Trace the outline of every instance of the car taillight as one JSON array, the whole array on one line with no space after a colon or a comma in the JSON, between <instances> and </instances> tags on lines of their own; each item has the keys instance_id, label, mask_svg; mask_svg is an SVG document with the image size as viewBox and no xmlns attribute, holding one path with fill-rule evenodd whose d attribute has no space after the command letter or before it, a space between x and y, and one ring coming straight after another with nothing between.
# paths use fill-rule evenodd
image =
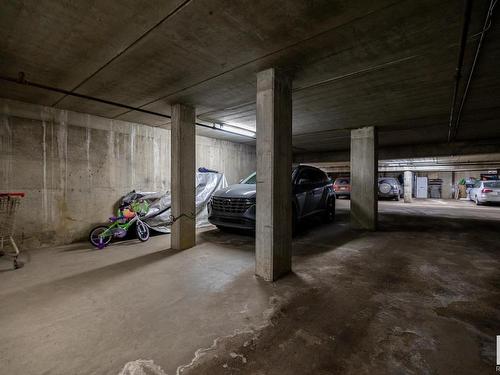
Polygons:
<instances>
[{"instance_id":1,"label":"car taillight","mask_svg":"<svg viewBox=\"0 0 500 375\"><path fill-rule=\"evenodd\" d=\"M494 191L491 189L483 188L482 191L482 193L489 193Z\"/></svg>"}]
</instances>

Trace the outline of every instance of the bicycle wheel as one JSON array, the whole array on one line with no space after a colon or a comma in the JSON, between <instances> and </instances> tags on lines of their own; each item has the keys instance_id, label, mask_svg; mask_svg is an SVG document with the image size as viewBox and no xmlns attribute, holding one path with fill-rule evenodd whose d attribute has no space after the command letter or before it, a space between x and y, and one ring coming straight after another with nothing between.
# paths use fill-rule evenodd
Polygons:
<instances>
[{"instance_id":1,"label":"bicycle wheel","mask_svg":"<svg viewBox=\"0 0 500 375\"><path fill-rule=\"evenodd\" d=\"M138 220L136 224L136 231L138 239L143 242L147 241L149 238L150 234L148 226L144 223L142 221Z\"/></svg>"},{"instance_id":2,"label":"bicycle wheel","mask_svg":"<svg viewBox=\"0 0 500 375\"><path fill-rule=\"evenodd\" d=\"M108 231L104 237L102 234L109 229L105 226L98 226L91 230L91 231L89 235L89 240L92 245L100 249L101 249L108 245L112 239L112 235L111 231Z\"/></svg>"}]
</instances>

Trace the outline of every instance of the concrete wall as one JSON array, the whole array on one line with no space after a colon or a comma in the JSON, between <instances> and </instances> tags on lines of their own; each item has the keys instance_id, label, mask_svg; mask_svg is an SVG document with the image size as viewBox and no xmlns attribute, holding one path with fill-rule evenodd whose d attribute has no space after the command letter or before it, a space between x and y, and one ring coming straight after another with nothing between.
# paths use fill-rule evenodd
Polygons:
<instances>
[{"instance_id":1,"label":"concrete wall","mask_svg":"<svg viewBox=\"0 0 500 375\"><path fill-rule=\"evenodd\" d=\"M21 191L27 194L21 205L17 222L17 232L24 248L74 242L85 238L92 226L107 220L114 212L115 204L122 195L134 189L145 191L168 191L170 187L170 130L155 128L143 125L19 102L0 98L0 191ZM229 183L234 183L256 169L255 147L199 136L197 140L197 165L225 172Z\"/></svg>"},{"instance_id":2,"label":"concrete wall","mask_svg":"<svg viewBox=\"0 0 500 375\"><path fill-rule=\"evenodd\" d=\"M492 171L487 170L484 170L480 171L466 171L454 172L454 183L458 183L461 179L465 179L472 178L480 179L481 174L487 174L491 172Z\"/></svg>"},{"instance_id":3,"label":"concrete wall","mask_svg":"<svg viewBox=\"0 0 500 375\"><path fill-rule=\"evenodd\" d=\"M454 195L453 172L445 171L441 171L437 172L416 172L416 176L421 177L426 177L429 179L442 179L441 196L442 199L453 199Z\"/></svg>"}]
</instances>

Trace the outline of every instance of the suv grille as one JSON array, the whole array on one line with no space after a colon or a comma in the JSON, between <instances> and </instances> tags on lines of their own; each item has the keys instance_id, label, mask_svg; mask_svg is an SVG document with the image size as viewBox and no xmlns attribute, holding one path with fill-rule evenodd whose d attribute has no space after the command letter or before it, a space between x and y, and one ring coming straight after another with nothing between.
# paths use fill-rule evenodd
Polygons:
<instances>
[{"instance_id":1,"label":"suv grille","mask_svg":"<svg viewBox=\"0 0 500 375\"><path fill-rule=\"evenodd\" d=\"M227 198L217 197L213 196L212 199L212 209L220 212L233 213L242 213L256 203L255 198Z\"/></svg>"}]
</instances>

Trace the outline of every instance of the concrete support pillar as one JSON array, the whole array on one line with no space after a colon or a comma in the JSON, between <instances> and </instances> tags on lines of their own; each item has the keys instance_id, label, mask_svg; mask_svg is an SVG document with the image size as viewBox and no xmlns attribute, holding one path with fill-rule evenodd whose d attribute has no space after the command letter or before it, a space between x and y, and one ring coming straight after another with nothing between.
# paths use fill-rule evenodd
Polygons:
<instances>
[{"instance_id":1,"label":"concrete support pillar","mask_svg":"<svg viewBox=\"0 0 500 375\"><path fill-rule=\"evenodd\" d=\"M440 172L439 176L442 180L442 184L441 197L443 199L452 199L453 197L453 172Z\"/></svg>"},{"instance_id":2,"label":"concrete support pillar","mask_svg":"<svg viewBox=\"0 0 500 375\"><path fill-rule=\"evenodd\" d=\"M257 124L256 128L257 140L257 195L256 218L256 274L268 281L273 281L291 270L292 204L291 200L292 140L292 117L291 80L284 74L274 69L268 69L257 74Z\"/></svg>"},{"instance_id":3,"label":"concrete support pillar","mask_svg":"<svg viewBox=\"0 0 500 375\"><path fill-rule=\"evenodd\" d=\"M359 229L376 230L378 218L378 182L377 129L374 126L351 130L351 160L350 164L351 172L351 224L353 228Z\"/></svg>"},{"instance_id":4,"label":"concrete support pillar","mask_svg":"<svg viewBox=\"0 0 500 375\"><path fill-rule=\"evenodd\" d=\"M174 218L179 218L172 224L171 235L171 245L172 249L181 250L195 246L195 158L196 154L195 139L195 112L193 108L181 104L177 104L172 107L171 140L171 211Z\"/></svg>"},{"instance_id":5,"label":"concrete support pillar","mask_svg":"<svg viewBox=\"0 0 500 375\"><path fill-rule=\"evenodd\" d=\"M412 202L413 182L413 172L411 171L404 171L404 202L406 203L410 203Z\"/></svg>"}]
</instances>

